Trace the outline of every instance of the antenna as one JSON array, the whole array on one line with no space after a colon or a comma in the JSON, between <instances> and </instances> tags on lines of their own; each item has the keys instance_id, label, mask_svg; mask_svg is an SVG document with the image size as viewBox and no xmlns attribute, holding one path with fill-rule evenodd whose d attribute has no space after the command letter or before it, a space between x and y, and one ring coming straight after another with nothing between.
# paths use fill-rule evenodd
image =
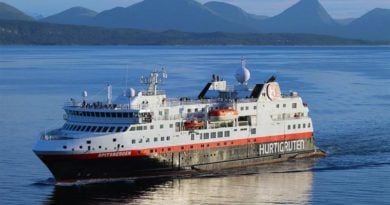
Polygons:
<instances>
[{"instance_id":1,"label":"antenna","mask_svg":"<svg viewBox=\"0 0 390 205\"><path fill-rule=\"evenodd\" d=\"M151 72L149 77L141 76L140 81L140 83L148 85L147 95L157 95L157 85L162 83L168 76L166 71L165 71L163 67L161 70L162 71L154 70Z\"/></svg>"},{"instance_id":2,"label":"antenna","mask_svg":"<svg viewBox=\"0 0 390 205\"><path fill-rule=\"evenodd\" d=\"M107 83L107 104L111 105L110 104L112 103L112 85L109 83Z\"/></svg>"}]
</instances>

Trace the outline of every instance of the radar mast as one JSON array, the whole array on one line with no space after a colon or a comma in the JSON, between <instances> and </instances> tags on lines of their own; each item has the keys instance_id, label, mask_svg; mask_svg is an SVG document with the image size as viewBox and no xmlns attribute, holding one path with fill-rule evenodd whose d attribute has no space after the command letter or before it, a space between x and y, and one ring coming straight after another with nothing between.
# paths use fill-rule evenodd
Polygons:
<instances>
[{"instance_id":1,"label":"radar mast","mask_svg":"<svg viewBox=\"0 0 390 205\"><path fill-rule=\"evenodd\" d=\"M140 83L145 84L148 86L147 93L147 95L157 95L157 85L162 83L168 77L166 72L163 67L160 71L156 70L154 70L151 72L149 77L141 76L140 81Z\"/></svg>"}]
</instances>

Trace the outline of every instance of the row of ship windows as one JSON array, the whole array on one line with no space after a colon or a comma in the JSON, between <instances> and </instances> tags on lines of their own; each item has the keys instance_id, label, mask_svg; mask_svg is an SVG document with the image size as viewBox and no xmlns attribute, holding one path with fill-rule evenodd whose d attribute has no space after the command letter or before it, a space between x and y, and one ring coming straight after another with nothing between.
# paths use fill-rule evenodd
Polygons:
<instances>
[{"instance_id":1,"label":"row of ship windows","mask_svg":"<svg viewBox=\"0 0 390 205\"><path fill-rule=\"evenodd\" d=\"M301 129L301 127L304 128L306 128L306 124L304 122L301 126L301 124L288 125L287 128L288 130L293 129ZM310 128L311 126L311 125L309 122L307 125L307 128Z\"/></svg>"},{"instance_id":2,"label":"row of ship windows","mask_svg":"<svg viewBox=\"0 0 390 205\"><path fill-rule=\"evenodd\" d=\"M160 137L160 141L170 141L170 136L165 136L167 137ZM154 142L158 142L159 138L158 137L154 137L153 140ZM151 142L150 138L146 138L145 143L147 143ZM143 138L139 138L141 139L138 139L138 143L143 143ZM132 144L135 144L136 143L136 139L132 139Z\"/></svg>"},{"instance_id":3,"label":"row of ship windows","mask_svg":"<svg viewBox=\"0 0 390 205\"><path fill-rule=\"evenodd\" d=\"M297 108L297 103L292 103L292 108ZM282 106L280 104L276 104L276 108L280 108ZM286 108L287 105L285 104L283 104L283 108Z\"/></svg>"},{"instance_id":4,"label":"row of ship windows","mask_svg":"<svg viewBox=\"0 0 390 205\"><path fill-rule=\"evenodd\" d=\"M202 139L214 139L218 137L219 138L226 137L230 137L230 131L218 131L220 132L203 133L199 133L199 138ZM168 137L160 137L160 141L170 141L170 136L166 136ZM195 140L195 135L193 132L191 135L191 140ZM154 137L153 140L154 142L158 142L159 140L159 138L158 137ZM149 143L151 141L150 138L146 138L145 143ZM138 143L143 143L143 139L141 138L139 139L138 139ZM137 141L136 139L132 139L132 144L135 144Z\"/></svg>"},{"instance_id":5,"label":"row of ship windows","mask_svg":"<svg viewBox=\"0 0 390 205\"><path fill-rule=\"evenodd\" d=\"M65 124L63 127L63 129L72 131L91 132L125 132L128 128L128 126L117 126L119 127L114 126L108 127L110 126L87 126L77 125Z\"/></svg>"},{"instance_id":6,"label":"row of ship windows","mask_svg":"<svg viewBox=\"0 0 390 205\"><path fill-rule=\"evenodd\" d=\"M230 131L219 131L219 132L203 133L199 133L199 139L211 139L209 138L213 139L218 137L219 138L226 137L230 137ZM195 135L193 132L191 135L191 140L195 140Z\"/></svg>"},{"instance_id":7,"label":"row of ship windows","mask_svg":"<svg viewBox=\"0 0 390 205\"><path fill-rule=\"evenodd\" d=\"M146 130L149 128L145 125L143 125L138 126L132 126L130 129L130 131L137 131ZM162 129L164 128L164 124L160 124L159 126L161 130ZM154 129L154 125L150 125L150 128L151 130ZM169 124L169 128L173 128L173 124Z\"/></svg>"},{"instance_id":8,"label":"row of ship windows","mask_svg":"<svg viewBox=\"0 0 390 205\"><path fill-rule=\"evenodd\" d=\"M249 110L249 106L244 106L246 107L240 107L241 112L242 111L247 110ZM257 106L253 106L253 110L256 110L257 108Z\"/></svg>"},{"instance_id":9,"label":"row of ship windows","mask_svg":"<svg viewBox=\"0 0 390 205\"><path fill-rule=\"evenodd\" d=\"M107 112L95 112L77 111L71 111L71 110L67 112L69 113L67 114L71 115L87 117L100 117L105 118L109 117L116 118L127 118L138 117L138 113L132 112L111 112L113 113Z\"/></svg>"}]
</instances>

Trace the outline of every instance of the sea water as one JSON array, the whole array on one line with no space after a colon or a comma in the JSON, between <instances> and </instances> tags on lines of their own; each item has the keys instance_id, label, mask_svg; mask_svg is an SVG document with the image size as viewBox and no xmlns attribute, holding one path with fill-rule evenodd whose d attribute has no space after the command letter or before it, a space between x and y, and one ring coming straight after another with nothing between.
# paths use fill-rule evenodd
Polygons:
<instances>
[{"instance_id":1,"label":"sea water","mask_svg":"<svg viewBox=\"0 0 390 205\"><path fill-rule=\"evenodd\" d=\"M390 47L243 47L239 46L209 47L184 47L180 46L164 47L98 46L2 46L0 53L0 204L124 204L326 204L390 204ZM251 73L250 85L263 82L273 75L277 77L284 93L296 90L309 106L314 126L316 144L327 152L327 157L321 159L294 161L277 164L212 172L197 177L163 178L82 183L70 185L55 186L52 176L45 166L33 153L31 149L41 133L63 125L63 103L71 98L81 98L82 91L87 90L89 99L104 100L106 95L106 83L114 85L114 95L120 95L127 86L140 91L139 76L148 74L151 70L164 68L168 73L168 78L161 86L170 97L196 96L214 73L235 85L234 73L241 65L241 58L245 58Z\"/></svg>"}]
</instances>

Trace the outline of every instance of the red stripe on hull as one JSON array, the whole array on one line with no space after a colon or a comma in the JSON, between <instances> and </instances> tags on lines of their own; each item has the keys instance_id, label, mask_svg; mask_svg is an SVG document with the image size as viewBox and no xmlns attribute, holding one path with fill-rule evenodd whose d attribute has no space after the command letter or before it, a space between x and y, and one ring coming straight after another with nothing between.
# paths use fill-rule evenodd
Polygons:
<instances>
[{"instance_id":1,"label":"red stripe on hull","mask_svg":"<svg viewBox=\"0 0 390 205\"><path fill-rule=\"evenodd\" d=\"M96 153L86 154L53 155L49 154L38 154L41 159L48 160L55 160L62 159L67 160L71 159L75 160L82 159L90 159L111 158L124 157L147 156L153 154L159 154L176 152L180 152L201 150L213 148L219 148L224 147L244 145L251 144L258 144L274 142L283 141L288 141L295 140L313 138L313 132L306 132L304 133L299 133L284 135L279 135L264 137L256 137L244 139L234 140L226 140L214 142L202 143L191 144L174 146L160 147L143 149L139 150L128 150L113 152Z\"/></svg>"}]
</instances>

